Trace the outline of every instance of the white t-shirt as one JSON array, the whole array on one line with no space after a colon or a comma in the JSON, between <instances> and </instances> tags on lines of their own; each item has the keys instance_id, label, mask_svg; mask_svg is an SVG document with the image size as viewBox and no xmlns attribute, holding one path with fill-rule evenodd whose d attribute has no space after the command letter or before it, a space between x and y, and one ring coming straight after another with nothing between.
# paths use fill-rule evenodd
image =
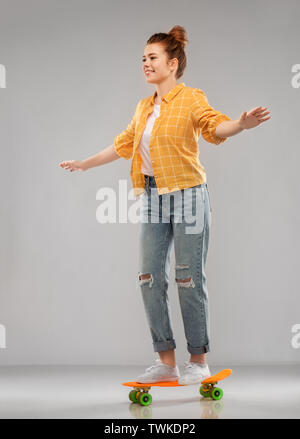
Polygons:
<instances>
[{"instance_id":1,"label":"white t-shirt","mask_svg":"<svg viewBox=\"0 0 300 439\"><path fill-rule=\"evenodd\" d=\"M151 134L155 120L160 114L160 104L154 104L154 110L148 117L145 129L140 141L139 148L140 153L142 160L141 172L144 174L153 176L154 175L151 163L150 155L149 150L149 146Z\"/></svg>"}]
</instances>

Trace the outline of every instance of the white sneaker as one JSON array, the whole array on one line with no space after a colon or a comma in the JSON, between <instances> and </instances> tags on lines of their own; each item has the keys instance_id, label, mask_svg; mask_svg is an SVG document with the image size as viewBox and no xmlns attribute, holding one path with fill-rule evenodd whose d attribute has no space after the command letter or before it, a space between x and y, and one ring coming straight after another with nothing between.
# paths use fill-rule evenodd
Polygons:
<instances>
[{"instance_id":1,"label":"white sneaker","mask_svg":"<svg viewBox=\"0 0 300 439\"><path fill-rule=\"evenodd\" d=\"M172 367L163 363L162 363L160 359L156 359L156 364L147 368L145 372L137 377L136 382L145 383L153 383L161 381L165 381L170 382L177 381L180 376L178 366Z\"/></svg>"},{"instance_id":2,"label":"white sneaker","mask_svg":"<svg viewBox=\"0 0 300 439\"><path fill-rule=\"evenodd\" d=\"M208 365L206 364L197 363L186 361L184 364L184 369L183 373L179 379L178 378L178 383L181 384L187 385L192 384L201 383L201 381L211 376L211 374Z\"/></svg>"}]
</instances>

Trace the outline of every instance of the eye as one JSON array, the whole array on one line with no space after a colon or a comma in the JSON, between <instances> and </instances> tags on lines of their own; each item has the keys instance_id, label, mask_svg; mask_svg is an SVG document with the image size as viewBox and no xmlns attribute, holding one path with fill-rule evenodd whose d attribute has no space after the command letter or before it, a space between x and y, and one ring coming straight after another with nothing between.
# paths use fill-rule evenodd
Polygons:
<instances>
[{"instance_id":1,"label":"eye","mask_svg":"<svg viewBox=\"0 0 300 439\"><path fill-rule=\"evenodd\" d=\"M149 58L154 59L157 58L153 56ZM145 59L142 59L142 62L145 62Z\"/></svg>"}]
</instances>

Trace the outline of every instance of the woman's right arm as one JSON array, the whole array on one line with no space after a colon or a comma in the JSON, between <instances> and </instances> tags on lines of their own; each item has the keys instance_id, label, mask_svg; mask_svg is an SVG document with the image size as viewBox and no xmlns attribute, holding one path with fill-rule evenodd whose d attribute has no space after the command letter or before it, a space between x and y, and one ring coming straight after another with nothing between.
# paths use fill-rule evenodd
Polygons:
<instances>
[{"instance_id":1,"label":"woman's right arm","mask_svg":"<svg viewBox=\"0 0 300 439\"><path fill-rule=\"evenodd\" d=\"M74 160L61 162L60 165L63 168L71 172L77 170L84 171L90 168L102 165L116 160L122 156L117 154L115 150L114 145L110 145L110 146L93 156L89 157L82 161L78 161Z\"/></svg>"}]
</instances>

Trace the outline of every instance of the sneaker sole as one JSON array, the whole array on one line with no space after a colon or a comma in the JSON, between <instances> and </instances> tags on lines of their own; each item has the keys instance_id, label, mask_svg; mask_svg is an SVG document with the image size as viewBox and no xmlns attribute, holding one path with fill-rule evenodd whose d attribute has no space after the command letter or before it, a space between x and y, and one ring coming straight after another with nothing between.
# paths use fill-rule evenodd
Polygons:
<instances>
[{"instance_id":1,"label":"sneaker sole","mask_svg":"<svg viewBox=\"0 0 300 439\"><path fill-rule=\"evenodd\" d=\"M212 375L207 375L209 376L205 376L198 379L200 380L190 381L192 380L181 380L183 381L178 380L178 383L181 384L187 385L192 384L197 384L201 383L204 379L208 378Z\"/></svg>"},{"instance_id":2,"label":"sneaker sole","mask_svg":"<svg viewBox=\"0 0 300 439\"><path fill-rule=\"evenodd\" d=\"M181 377L177 377L173 378L165 378L149 379L141 380L143 379L137 379L136 382L141 383L148 383L165 382L172 382L179 381L177 380Z\"/></svg>"}]
</instances>

